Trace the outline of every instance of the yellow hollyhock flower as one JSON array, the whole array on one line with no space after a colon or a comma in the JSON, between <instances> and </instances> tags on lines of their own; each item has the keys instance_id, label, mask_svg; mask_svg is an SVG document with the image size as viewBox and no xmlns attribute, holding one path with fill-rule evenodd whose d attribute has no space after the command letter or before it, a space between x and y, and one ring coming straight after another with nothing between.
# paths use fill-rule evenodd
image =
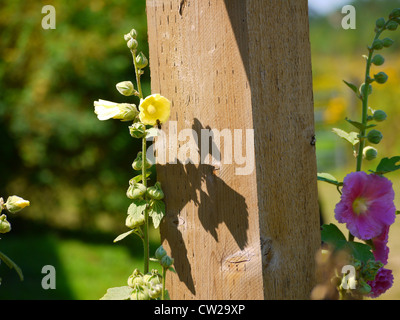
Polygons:
<instances>
[{"instance_id":1,"label":"yellow hollyhock flower","mask_svg":"<svg viewBox=\"0 0 400 320\"><path fill-rule=\"evenodd\" d=\"M171 103L168 99L164 97L159 94L154 94L149 96L142 100L139 106L140 113L139 114L140 121L144 124L149 125L156 125L158 120L161 124L167 121L170 115L170 107Z\"/></svg>"},{"instance_id":2,"label":"yellow hollyhock flower","mask_svg":"<svg viewBox=\"0 0 400 320\"><path fill-rule=\"evenodd\" d=\"M105 100L98 99L100 100L94 102L95 112L99 120L117 119L123 121L132 121L137 116L138 112L134 104L122 103L116 103Z\"/></svg>"}]
</instances>

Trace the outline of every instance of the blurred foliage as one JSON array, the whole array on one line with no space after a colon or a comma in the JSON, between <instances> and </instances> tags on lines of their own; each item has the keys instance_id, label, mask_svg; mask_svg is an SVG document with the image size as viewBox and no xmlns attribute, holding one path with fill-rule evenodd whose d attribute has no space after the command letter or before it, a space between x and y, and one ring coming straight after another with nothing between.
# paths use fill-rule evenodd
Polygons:
<instances>
[{"instance_id":1,"label":"blurred foliage","mask_svg":"<svg viewBox=\"0 0 400 320\"><path fill-rule=\"evenodd\" d=\"M314 96L317 145L318 171L327 171L350 166L350 169L355 170L355 159L352 155L352 150L350 146L330 131L334 126L347 131L354 131L353 127L345 121L345 117L358 121L361 121L361 102L343 82L345 80L360 86L364 80L365 72L365 60L362 55L368 54L367 46L371 44L374 37L375 21L380 17L387 18L392 9L400 6L400 0L357 0L348 2L356 8L356 29L342 29L341 22L344 16L340 8L327 16L320 16L310 13L310 37L312 52ZM383 133L384 138L377 148L379 153L377 160L366 163L364 169L375 169L381 157L390 157L400 154L400 141L394 133L400 131L400 93L398 89L400 84L400 29L396 31L385 31L382 37L391 37L395 42L392 47L379 51L387 59L381 67L372 66L371 75L383 71L389 75L389 81L383 85L373 84L373 92L369 99L369 106L373 109L383 109L388 115L388 119L376 128Z\"/></svg>"},{"instance_id":2,"label":"blurred foliage","mask_svg":"<svg viewBox=\"0 0 400 320\"><path fill-rule=\"evenodd\" d=\"M137 29L140 48L147 55L148 50L145 1L139 0L85 0L69 1L55 0L50 3L56 8L56 30L45 30L40 26L43 18L42 9L49 1L0 0L0 194L5 196L17 193L30 200L32 205L23 216L43 220L47 223L70 228L98 228L107 230L124 225L125 215L129 202L125 195L129 180L135 174L130 167L138 148L134 140L130 138L127 127L116 121L99 122L94 113L93 101L100 98L112 101L138 103L118 94L114 84L124 80L133 80L134 74L130 53L122 36L133 28ZM149 93L149 76L148 72L143 76L145 92Z\"/></svg>"}]
</instances>

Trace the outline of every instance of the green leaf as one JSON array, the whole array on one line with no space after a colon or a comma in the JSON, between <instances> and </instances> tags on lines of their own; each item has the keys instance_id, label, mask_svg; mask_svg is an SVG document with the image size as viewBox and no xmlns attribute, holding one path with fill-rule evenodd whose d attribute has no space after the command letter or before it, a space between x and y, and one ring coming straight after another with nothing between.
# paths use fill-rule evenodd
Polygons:
<instances>
[{"instance_id":1,"label":"green leaf","mask_svg":"<svg viewBox=\"0 0 400 320\"><path fill-rule=\"evenodd\" d=\"M400 156L394 156L396 157L389 158L385 158L381 159L380 163L379 163L375 172L377 174L383 174L395 171L399 169L400 169L400 164L395 164L399 162L400 162Z\"/></svg>"},{"instance_id":2,"label":"green leaf","mask_svg":"<svg viewBox=\"0 0 400 320\"><path fill-rule=\"evenodd\" d=\"M131 287L127 286L124 286L120 287L108 288L106 294L99 300L129 300L133 290Z\"/></svg>"},{"instance_id":3,"label":"green leaf","mask_svg":"<svg viewBox=\"0 0 400 320\"><path fill-rule=\"evenodd\" d=\"M174 273L176 273L176 270L172 267L171 266L167 269L170 271Z\"/></svg>"},{"instance_id":4,"label":"green leaf","mask_svg":"<svg viewBox=\"0 0 400 320\"><path fill-rule=\"evenodd\" d=\"M133 230L131 230L122 234L121 234L114 239L113 241L114 243L120 241L131 234L135 232L134 228Z\"/></svg>"},{"instance_id":5,"label":"green leaf","mask_svg":"<svg viewBox=\"0 0 400 320\"><path fill-rule=\"evenodd\" d=\"M358 94L358 87L353 84L350 83L344 80L343 81L351 90L357 94Z\"/></svg>"},{"instance_id":6,"label":"green leaf","mask_svg":"<svg viewBox=\"0 0 400 320\"><path fill-rule=\"evenodd\" d=\"M351 120L347 118L345 118L345 120L361 131L362 130L363 130L374 127L377 125L375 124L365 125L359 122Z\"/></svg>"},{"instance_id":7,"label":"green leaf","mask_svg":"<svg viewBox=\"0 0 400 320\"><path fill-rule=\"evenodd\" d=\"M161 200L151 200L150 204L149 215L152 219L154 227L156 230L158 228L161 221L165 214L165 205L163 201Z\"/></svg>"},{"instance_id":8,"label":"green leaf","mask_svg":"<svg viewBox=\"0 0 400 320\"><path fill-rule=\"evenodd\" d=\"M339 249L344 246L343 242L347 242L346 238L337 226L331 223L330 225L324 224L321 228L321 240L325 243L329 244L338 249Z\"/></svg>"},{"instance_id":9,"label":"green leaf","mask_svg":"<svg viewBox=\"0 0 400 320\"><path fill-rule=\"evenodd\" d=\"M334 185L339 186L343 185L343 183L338 181L335 177L327 173L317 173L317 180L327 182Z\"/></svg>"},{"instance_id":10,"label":"green leaf","mask_svg":"<svg viewBox=\"0 0 400 320\"><path fill-rule=\"evenodd\" d=\"M141 215L145 210L147 205L147 201L143 199L134 199L131 205L129 206L127 214L130 215L136 216L137 217Z\"/></svg>"},{"instance_id":11,"label":"green leaf","mask_svg":"<svg viewBox=\"0 0 400 320\"><path fill-rule=\"evenodd\" d=\"M353 146L359 143L358 133L356 132L352 132L348 133L342 130L337 128L333 128L332 130L335 134L351 143Z\"/></svg>"},{"instance_id":12,"label":"green leaf","mask_svg":"<svg viewBox=\"0 0 400 320\"><path fill-rule=\"evenodd\" d=\"M321 231L321 240L325 243L330 245L336 250L345 250L349 252L354 258L359 260L363 262L367 262L369 260L374 260L374 256L369 245L362 243L351 241L347 241L346 238L336 225L332 224L327 225L323 225Z\"/></svg>"},{"instance_id":13,"label":"green leaf","mask_svg":"<svg viewBox=\"0 0 400 320\"><path fill-rule=\"evenodd\" d=\"M16 263L7 256L4 253L0 252L0 259L11 269L15 269L21 281L25 280L24 279L24 277L22 271Z\"/></svg>"},{"instance_id":14,"label":"green leaf","mask_svg":"<svg viewBox=\"0 0 400 320\"><path fill-rule=\"evenodd\" d=\"M374 256L369 245L363 243L355 242L347 242L344 248L348 248L355 259L359 260L366 263L369 260L375 260Z\"/></svg>"}]
</instances>

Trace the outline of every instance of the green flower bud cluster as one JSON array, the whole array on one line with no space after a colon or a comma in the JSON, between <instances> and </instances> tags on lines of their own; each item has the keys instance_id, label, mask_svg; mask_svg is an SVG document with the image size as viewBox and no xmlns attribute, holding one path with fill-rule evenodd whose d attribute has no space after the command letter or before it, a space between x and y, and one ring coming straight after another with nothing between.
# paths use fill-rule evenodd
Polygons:
<instances>
[{"instance_id":1,"label":"green flower bud cluster","mask_svg":"<svg viewBox=\"0 0 400 320\"><path fill-rule=\"evenodd\" d=\"M382 141L383 137L383 135L380 131L375 129L371 129L367 134L365 138L366 138L369 143L374 144L378 144ZM363 158L369 161L376 159L378 154L378 150L375 148L371 146L366 146L363 150ZM368 117L368 121L372 121L381 122L387 119L387 114L382 110L374 110L370 109L372 110L372 115Z\"/></svg>"},{"instance_id":2,"label":"green flower bud cluster","mask_svg":"<svg viewBox=\"0 0 400 320\"><path fill-rule=\"evenodd\" d=\"M156 250L155 255L155 257L159 262L162 267L166 269L170 268L174 263L174 259L167 255L167 253L163 247L161 246Z\"/></svg>"},{"instance_id":3,"label":"green flower bud cluster","mask_svg":"<svg viewBox=\"0 0 400 320\"><path fill-rule=\"evenodd\" d=\"M29 201L22 198L14 195L7 198L7 202L6 200L5 204L3 198L0 197L0 213L4 210L14 214L20 211L24 208L30 205ZM0 217L0 233L7 233L11 231L11 225L7 218L6 214L1 214Z\"/></svg>"},{"instance_id":4,"label":"green flower bud cluster","mask_svg":"<svg viewBox=\"0 0 400 320\"><path fill-rule=\"evenodd\" d=\"M157 272L159 271L154 269L149 273L143 274L136 268L129 277L127 282L129 287L133 288L130 298L132 300L153 300L157 299L161 296L162 292L162 276Z\"/></svg>"}]
</instances>

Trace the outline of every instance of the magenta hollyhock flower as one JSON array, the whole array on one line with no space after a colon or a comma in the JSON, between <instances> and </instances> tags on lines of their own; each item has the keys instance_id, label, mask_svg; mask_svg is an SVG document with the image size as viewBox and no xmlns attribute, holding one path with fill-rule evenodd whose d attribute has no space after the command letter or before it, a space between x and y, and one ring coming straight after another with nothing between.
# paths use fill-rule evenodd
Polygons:
<instances>
[{"instance_id":1,"label":"magenta hollyhock flower","mask_svg":"<svg viewBox=\"0 0 400 320\"><path fill-rule=\"evenodd\" d=\"M381 235L386 227L390 225L395 221L396 211L394 204L394 193L391 181L385 177L374 174L368 174L362 171L349 173L344 179L343 184L341 199L335 208L335 218L341 223L345 223L352 235L364 240L368 240Z\"/></svg>"},{"instance_id":2,"label":"magenta hollyhock flower","mask_svg":"<svg viewBox=\"0 0 400 320\"><path fill-rule=\"evenodd\" d=\"M372 298L375 298L379 296L385 292L390 288L392 287L394 278L392 272L392 270L384 269L386 268L381 268L378 272L374 280L366 282L371 286L371 292L368 296Z\"/></svg>"},{"instance_id":3,"label":"magenta hollyhock flower","mask_svg":"<svg viewBox=\"0 0 400 320\"><path fill-rule=\"evenodd\" d=\"M385 265L387 264L389 252L389 247L387 246L388 240L389 226L385 226L383 233L377 237L373 238L372 241L374 248L373 253L376 261L380 261L381 262Z\"/></svg>"}]
</instances>

